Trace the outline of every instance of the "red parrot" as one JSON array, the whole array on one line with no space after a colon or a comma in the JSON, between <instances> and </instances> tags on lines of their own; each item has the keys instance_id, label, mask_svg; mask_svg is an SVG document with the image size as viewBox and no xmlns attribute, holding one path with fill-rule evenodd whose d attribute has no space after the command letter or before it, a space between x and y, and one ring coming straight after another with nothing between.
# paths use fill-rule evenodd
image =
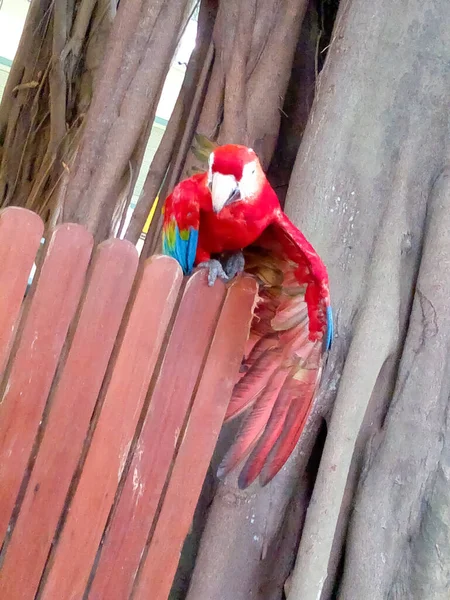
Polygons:
<instances>
[{"instance_id":1,"label":"red parrot","mask_svg":"<svg viewBox=\"0 0 450 600\"><path fill-rule=\"evenodd\" d=\"M259 476L262 485L267 484L283 466L296 445L310 411L320 380L324 358L330 346L333 334L327 270L312 246L282 211L276 194L268 182L255 152L249 148L237 145L226 145L217 148L210 154L208 172L195 175L179 183L164 204L163 252L175 258L188 276L195 266L209 268L208 283L213 285L217 276L226 282L243 270L255 276L259 283L259 298L252 323L248 346L226 415L225 422L246 412L234 442L219 467L218 476L222 477L247 458L238 480L239 486L244 489Z\"/></svg>"}]
</instances>

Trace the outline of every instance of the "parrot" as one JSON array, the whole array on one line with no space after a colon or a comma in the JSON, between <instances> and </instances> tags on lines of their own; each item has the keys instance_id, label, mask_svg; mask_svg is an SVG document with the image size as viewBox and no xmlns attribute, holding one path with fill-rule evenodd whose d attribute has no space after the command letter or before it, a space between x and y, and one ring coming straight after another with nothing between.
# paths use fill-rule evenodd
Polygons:
<instances>
[{"instance_id":1,"label":"parrot","mask_svg":"<svg viewBox=\"0 0 450 600\"><path fill-rule=\"evenodd\" d=\"M245 489L258 478L261 486L267 485L285 464L298 442L316 396L324 364L333 336L333 322L327 269L313 247L282 211L277 195L267 179L257 155L252 149L242 145L228 144L216 147L209 155L207 170L180 181L163 205L162 252L176 259L187 276L196 268L207 268L208 285L213 286L217 278L229 282L244 271L257 279L259 289L245 353L226 413L224 422L241 417L238 433L218 468L218 477L222 479L245 461L238 476L238 488Z\"/></svg>"}]
</instances>

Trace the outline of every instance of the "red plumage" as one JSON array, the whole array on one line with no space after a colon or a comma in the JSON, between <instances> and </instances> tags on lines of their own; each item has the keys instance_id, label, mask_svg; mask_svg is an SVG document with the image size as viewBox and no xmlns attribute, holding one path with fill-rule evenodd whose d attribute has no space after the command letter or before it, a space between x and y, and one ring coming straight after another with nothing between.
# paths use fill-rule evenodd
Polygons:
<instances>
[{"instance_id":1,"label":"red plumage","mask_svg":"<svg viewBox=\"0 0 450 600\"><path fill-rule=\"evenodd\" d=\"M303 235L282 212L276 195L267 180L253 151L245 147L229 145L214 150L208 173L197 175L180 183L166 202L164 220L164 245L166 251L185 265L184 245L170 239L170 232L176 229L183 240L196 238L195 265L222 254L243 250L246 272L254 275L260 283L259 302L255 309L247 353L227 411L226 420L245 414L236 439L218 470L222 477L247 457L239 479L240 487L247 487L259 474L262 485L270 481L283 465L296 445L310 411L320 379L324 357L332 337L332 328L327 271L319 256ZM231 201L227 199L229 185Z\"/></svg>"}]
</instances>

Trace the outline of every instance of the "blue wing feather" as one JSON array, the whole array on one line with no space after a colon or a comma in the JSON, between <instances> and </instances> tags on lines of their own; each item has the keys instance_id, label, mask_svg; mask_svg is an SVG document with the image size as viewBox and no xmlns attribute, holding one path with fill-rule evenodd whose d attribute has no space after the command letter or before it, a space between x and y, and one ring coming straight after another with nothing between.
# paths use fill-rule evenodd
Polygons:
<instances>
[{"instance_id":1,"label":"blue wing feather","mask_svg":"<svg viewBox=\"0 0 450 600\"><path fill-rule=\"evenodd\" d=\"M326 343L326 350L329 350L333 337L334 333L333 314L331 306L327 306L327 322Z\"/></svg>"},{"instance_id":2,"label":"blue wing feather","mask_svg":"<svg viewBox=\"0 0 450 600\"><path fill-rule=\"evenodd\" d=\"M194 265L198 242L198 230L191 227L186 231L180 232L178 225L174 223L174 231L169 235L163 235L163 253L176 259L182 268L184 275L188 275L192 272Z\"/></svg>"}]
</instances>

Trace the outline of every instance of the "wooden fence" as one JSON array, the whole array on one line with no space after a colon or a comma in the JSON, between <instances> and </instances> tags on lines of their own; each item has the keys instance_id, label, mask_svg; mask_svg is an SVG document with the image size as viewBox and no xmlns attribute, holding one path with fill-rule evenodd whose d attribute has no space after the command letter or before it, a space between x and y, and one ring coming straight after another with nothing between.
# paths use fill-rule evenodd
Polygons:
<instances>
[{"instance_id":1,"label":"wooden fence","mask_svg":"<svg viewBox=\"0 0 450 600\"><path fill-rule=\"evenodd\" d=\"M127 241L111 239L94 249L91 235L79 225L63 224L48 236L30 291L23 300L27 282L40 242L44 225L34 213L11 207L0 213L0 533L3 541L0 557L0 598L7 600L126 599L166 600L220 428L243 353L256 294L256 282L247 276L239 279L227 289L220 283L209 289L201 271L185 281L176 262L165 256L151 257L139 271L137 249Z\"/></svg>"}]
</instances>

